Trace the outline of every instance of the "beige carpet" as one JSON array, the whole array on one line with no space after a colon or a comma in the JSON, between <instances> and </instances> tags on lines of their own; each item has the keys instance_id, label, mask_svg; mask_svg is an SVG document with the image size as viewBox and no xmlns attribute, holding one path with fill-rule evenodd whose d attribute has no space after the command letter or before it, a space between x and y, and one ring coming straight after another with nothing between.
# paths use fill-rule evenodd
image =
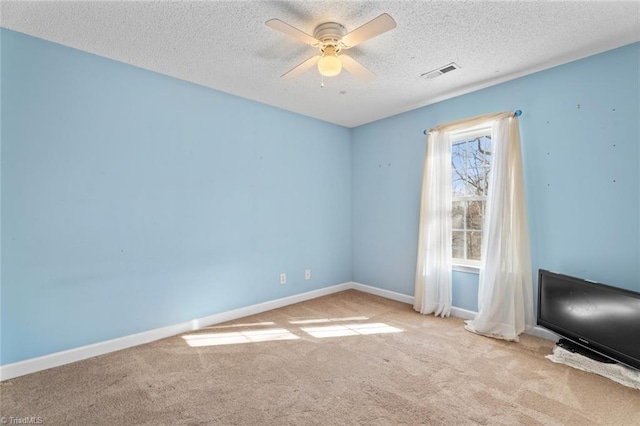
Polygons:
<instances>
[{"instance_id":1,"label":"beige carpet","mask_svg":"<svg viewBox=\"0 0 640 426\"><path fill-rule=\"evenodd\" d=\"M1 416L25 417L40 416L45 425L108 425L135 424L158 425L203 424L317 425L482 424L537 425L575 424L640 425L640 391L623 386L602 377L551 362L543 357L552 352L553 342L525 335L518 344L478 336L464 330L463 320L419 315L408 305L351 290L168 339L3 382L1 386Z\"/></svg>"}]
</instances>

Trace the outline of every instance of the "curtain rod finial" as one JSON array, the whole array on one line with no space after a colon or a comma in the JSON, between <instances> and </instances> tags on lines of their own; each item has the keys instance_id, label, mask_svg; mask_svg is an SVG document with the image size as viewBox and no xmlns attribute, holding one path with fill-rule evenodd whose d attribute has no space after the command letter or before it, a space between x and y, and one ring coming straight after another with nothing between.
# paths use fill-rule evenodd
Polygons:
<instances>
[{"instance_id":1,"label":"curtain rod finial","mask_svg":"<svg viewBox=\"0 0 640 426\"><path fill-rule=\"evenodd\" d=\"M520 110L516 110L514 113L514 117L517 117L522 115L522 111Z\"/></svg>"}]
</instances>

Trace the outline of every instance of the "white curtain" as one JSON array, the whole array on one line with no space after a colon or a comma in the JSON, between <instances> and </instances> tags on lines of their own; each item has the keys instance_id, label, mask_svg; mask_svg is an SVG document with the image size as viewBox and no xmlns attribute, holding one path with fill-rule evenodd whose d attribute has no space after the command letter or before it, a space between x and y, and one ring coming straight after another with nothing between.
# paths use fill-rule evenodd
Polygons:
<instances>
[{"instance_id":1,"label":"white curtain","mask_svg":"<svg viewBox=\"0 0 640 426\"><path fill-rule=\"evenodd\" d=\"M526 216L523 176L518 119L510 114L499 118L493 123L492 138L492 159L482 244L482 254L478 300L479 311L475 318L467 322L467 330L492 337L517 341L518 335L534 326L532 292L533 294L529 241Z\"/></svg>"},{"instance_id":2,"label":"white curtain","mask_svg":"<svg viewBox=\"0 0 640 426\"><path fill-rule=\"evenodd\" d=\"M452 251L451 230L452 226L451 215L452 211L451 156L451 144L448 131L431 130L428 135L426 156L425 156L420 218L418 252L415 285L414 309L423 314L431 314L449 317L452 303Z\"/></svg>"},{"instance_id":3,"label":"white curtain","mask_svg":"<svg viewBox=\"0 0 640 426\"><path fill-rule=\"evenodd\" d=\"M518 334L534 326L532 276L524 194L523 176L518 119L511 113L499 113L480 116L445 124L432 128L429 133L425 160L421 206L414 309L422 313L449 316L451 308L452 292L451 212L451 148L450 133L492 123L492 161L483 235L480 280L478 299L479 311L474 320L467 322L466 328L476 333L509 340L518 340Z\"/></svg>"},{"instance_id":4,"label":"white curtain","mask_svg":"<svg viewBox=\"0 0 640 426\"><path fill-rule=\"evenodd\" d=\"M480 116L440 125L429 130L424 168L419 226L419 236L414 298L414 309L423 314L450 316L452 300L452 226L451 144L450 134L458 130L487 124L499 117L508 116L510 113L501 113Z\"/></svg>"}]
</instances>

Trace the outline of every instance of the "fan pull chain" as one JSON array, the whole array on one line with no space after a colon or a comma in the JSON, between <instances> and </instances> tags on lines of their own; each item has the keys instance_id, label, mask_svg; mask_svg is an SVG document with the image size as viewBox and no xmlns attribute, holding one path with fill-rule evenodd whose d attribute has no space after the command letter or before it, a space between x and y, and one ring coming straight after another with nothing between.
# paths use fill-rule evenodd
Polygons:
<instances>
[{"instance_id":1,"label":"fan pull chain","mask_svg":"<svg viewBox=\"0 0 640 426\"><path fill-rule=\"evenodd\" d=\"M321 75L321 82L320 87L323 88L324 88L324 79L323 77L325 76Z\"/></svg>"}]
</instances>

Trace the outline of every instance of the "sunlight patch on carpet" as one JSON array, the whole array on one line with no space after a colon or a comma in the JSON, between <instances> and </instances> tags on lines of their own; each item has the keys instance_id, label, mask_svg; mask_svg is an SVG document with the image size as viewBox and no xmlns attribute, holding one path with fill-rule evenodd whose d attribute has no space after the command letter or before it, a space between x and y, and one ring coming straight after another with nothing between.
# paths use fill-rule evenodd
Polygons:
<instances>
[{"instance_id":1,"label":"sunlight patch on carpet","mask_svg":"<svg viewBox=\"0 0 640 426\"><path fill-rule=\"evenodd\" d=\"M271 326L276 324L272 321L263 321L265 322L243 323L225 325L213 326L208 326L201 329L220 329L231 328L248 327Z\"/></svg>"},{"instance_id":2,"label":"sunlight patch on carpet","mask_svg":"<svg viewBox=\"0 0 640 426\"><path fill-rule=\"evenodd\" d=\"M350 324L315 327L302 327L301 330L316 338L340 337L344 336L367 335L373 334L394 333L402 332L403 330L384 323L368 323L363 324Z\"/></svg>"},{"instance_id":3,"label":"sunlight patch on carpet","mask_svg":"<svg viewBox=\"0 0 640 426\"><path fill-rule=\"evenodd\" d=\"M212 346L249 343L299 339L300 337L295 335L288 330L279 328L273 329L251 330L235 332L217 333L200 333L181 336L189 346L193 347Z\"/></svg>"},{"instance_id":4,"label":"sunlight patch on carpet","mask_svg":"<svg viewBox=\"0 0 640 426\"><path fill-rule=\"evenodd\" d=\"M302 324L323 323L337 322L350 321L359 321L368 320L369 318L365 316L352 316L354 317L334 318L318 318L302 319L290 320L289 323L292 324Z\"/></svg>"}]
</instances>

